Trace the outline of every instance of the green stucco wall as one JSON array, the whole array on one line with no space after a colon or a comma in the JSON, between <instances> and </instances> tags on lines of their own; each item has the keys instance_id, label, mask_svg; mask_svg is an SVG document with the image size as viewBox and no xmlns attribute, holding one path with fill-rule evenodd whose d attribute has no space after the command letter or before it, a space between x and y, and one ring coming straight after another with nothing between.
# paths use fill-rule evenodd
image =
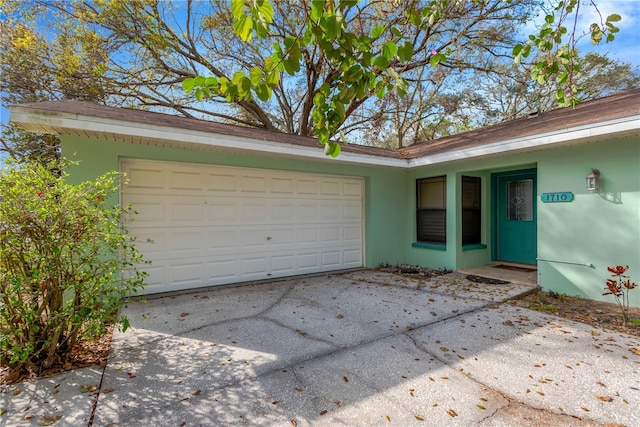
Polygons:
<instances>
[{"instance_id":1,"label":"green stucco wall","mask_svg":"<svg viewBox=\"0 0 640 427\"><path fill-rule=\"evenodd\" d=\"M632 280L640 283L640 139L630 138L482 159L459 161L407 170L346 164L335 161L294 160L248 154L222 153L146 146L69 137L63 137L63 154L82 161L72 172L71 179L78 181L95 177L110 170L118 170L120 158L138 158L332 174L365 177L365 265L373 268L382 263L406 263L434 268L459 269L487 264L492 261L492 210L491 173L537 168L538 256L546 261L538 261L538 284L547 290L612 302L612 297L602 295L605 281L609 277L607 266L619 264L629 265ZM415 246L416 179L447 175L447 240L446 251ZM460 243L461 230L460 188L462 175L482 177L483 244L487 247L463 250ZM543 192L569 192L576 194L571 203L541 203L540 196ZM587 192L585 178L593 167L601 170L601 189L596 192ZM631 292L633 306L640 306L640 288Z\"/></svg>"},{"instance_id":2,"label":"green stucco wall","mask_svg":"<svg viewBox=\"0 0 640 427\"><path fill-rule=\"evenodd\" d=\"M76 137L62 137L62 152L65 157L80 161L80 164L72 169L70 179L75 182L94 178L108 171L119 170L120 158L133 158L259 168L365 177L365 264L369 267L375 267L382 263L399 263L403 261L405 248L402 239L405 228L403 222L406 202L406 194L403 190L406 182L404 171L396 169L342 164L337 161L307 161L252 155L188 150L103 141Z\"/></svg>"},{"instance_id":3,"label":"green stucco wall","mask_svg":"<svg viewBox=\"0 0 640 427\"><path fill-rule=\"evenodd\" d=\"M575 200L569 203L538 203L538 257L551 261L538 261L539 283L543 288L574 295L613 302L612 296L602 296L606 279L610 277L606 266L629 265L629 273L633 281L640 284L640 141L637 137L623 140L590 144L547 151L540 155L538 166L538 192L574 192ZM601 171L600 191L587 191L585 178L590 172L592 167ZM630 293L633 306L640 306L640 287ZM569 261L590 266L568 264Z\"/></svg>"}]
</instances>

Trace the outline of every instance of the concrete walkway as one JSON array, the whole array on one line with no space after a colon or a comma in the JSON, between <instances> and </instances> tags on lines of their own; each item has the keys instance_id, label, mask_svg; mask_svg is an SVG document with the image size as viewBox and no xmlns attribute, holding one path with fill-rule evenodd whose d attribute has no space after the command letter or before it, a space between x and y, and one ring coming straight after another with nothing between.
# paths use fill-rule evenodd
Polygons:
<instances>
[{"instance_id":1,"label":"concrete walkway","mask_svg":"<svg viewBox=\"0 0 640 427\"><path fill-rule=\"evenodd\" d=\"M97 400L93 426L224 426L228 425L291 426L322 425L367 426L373 425L424 426L595 426L609 423L640 427L640 340L636 337L605 332L502 302L531 288L521 285L486 285L469 282L461 274L418 280L367 270L307 278L299 278L148 300L147 304L133 303L125 311L134 329L115 336L105 373L90 369L8 388L2 393L0 425L90 425L92 403Z\"/></svg>"}]
</instances>

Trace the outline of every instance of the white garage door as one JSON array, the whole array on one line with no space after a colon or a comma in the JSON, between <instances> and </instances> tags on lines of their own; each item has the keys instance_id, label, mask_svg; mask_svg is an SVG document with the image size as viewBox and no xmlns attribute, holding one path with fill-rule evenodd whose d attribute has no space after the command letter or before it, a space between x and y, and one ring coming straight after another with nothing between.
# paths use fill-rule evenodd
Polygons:
<instances>
[{"instance_id":1,"label":"white garage door","mask_svg":"<svg viewBox=\"0 0 640 427\"><path fill-rule=\"evenodd\" d=\"M145 293L154 293L358 267L363 266L363 179L357 178L234 167L136 160L122 160L121 170L127 174L130 183L123 188L122 202L133 206L139 212L128 224L129 232L139 238L139 248L152 265L143 269L149 273ZM154 243L143 243L150 238Z\"/></svg>"}]
</instances>

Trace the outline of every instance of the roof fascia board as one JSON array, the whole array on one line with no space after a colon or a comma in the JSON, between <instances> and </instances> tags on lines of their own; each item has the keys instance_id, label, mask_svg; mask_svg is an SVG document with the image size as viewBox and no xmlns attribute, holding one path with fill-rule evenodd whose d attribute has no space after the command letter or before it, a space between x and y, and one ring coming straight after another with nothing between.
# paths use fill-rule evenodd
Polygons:
<instances>
[{"instance_id":1,"label":"roof fascia board","mask_svg":"<svg viewBox=\"0 0 640 427\"><path fill-rule=\"evenodd\" d=\"M319 147L300 146L268 140L259 140L240 136L133 122L129 122L83 115L22 107L14 105L10 107L12 122L33 124L91 132L117 134L157 140L182 142L240 151L263 152L300 158L387 167L409 169L449 162L538 149L588 141L604 135L610 136L640 129L640 115L631 116L589 125L585 125L491 143L438 154L428 155L412 159L402 159L356 153L342 152L338 158L329 158Z\"/></svg>"},{"instance_id":2,"label":"roof fascia board","mask_svg":"<svg viewBox=\"0 0 640 427\"><path fill-rule=\"evenodd\" d=\"M75 114L55 112L11 106L11 122L26 123L91 132L116 134L167 141L183 142L241 151L261 152L320 160L388 167L406 168L408 163L406 159L377 156L343 151L338 158L332 158L325 155L320 144L316 147L301 146L268 140L260 140L240 136L170 127L86 116Z\"/></svg>"},{"instance_id":3,"label":"roof fascia board","mask_svg":"<svg viewBox=\"0 0 640 427\"><path fill-rule=\"evenodd\" d=\"M455 161L523 151L538 149L553 146L559 146L591 140L600 136L610 136L640 129L640 115L617 119L590 125L586 125L518 138L438 154L429 155L409 160L408 168L413 168Z\"/></svg>"}]
</instances>

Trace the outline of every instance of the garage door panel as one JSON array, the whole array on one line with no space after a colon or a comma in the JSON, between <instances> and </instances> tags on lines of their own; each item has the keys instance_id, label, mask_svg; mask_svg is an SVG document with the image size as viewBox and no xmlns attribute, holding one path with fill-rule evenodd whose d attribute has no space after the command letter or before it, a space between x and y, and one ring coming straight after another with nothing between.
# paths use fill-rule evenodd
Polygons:
<instances>
[{"instance_id":1,"label":"garage door panel","mask_svg":"<svg viewBox=\"0 0 640 427\"><path fill-rule=\"evenodd\" d=\"M178 171L172 171L168 177L168 184L167 188L170 190L176 190L202 192L204 182L203 175L199 171L183 170Z\"/></svg>"},{"instance_id":2,"label":"garage door panel","mask_svg":"<svg viewBox=\"0 0 640 427\"><path fill-rule=\"evenodd\" d=\"M343 184L343 195L348 196L353 196L358 197L362 195L362 187L361 182L346 182L344 183Z\"/></svg>"},{"instance_id":3,"label":"garage door panel","mask_svg":"<svg viewBox=\"0 0 640 427\"><path fill-rule=\"evenodd\" d=\"M154 168L144 167L136 167L134 166L123 169L129 181L127 185L128 189L132 190L137 189L164 189L164 173L163 168L159 167Z\"/></svg>"},{"instance_id":4,"label":"garage door panel","mask_svg":"<svg viewBox=\"0 0 640 427\"><path fill-rule=\"evenodd\" d=\"M202 283L204 268L202 261L196 262L189 262L170 264L169 267L169 271L172 277L172 283L179 285L195 286L195 287Z\"/></svg>"},{"instance_id":5,"label":"garage door panel","mask_svg":"<svg viewBox=\"0 0 640 427\"><path fill-rule=\"evenodd\" d=\"M358 225L350 225L348 226L344 226L342 230L343 230L344 242L353 242L360 243L362 236L362 228Z\"/></svg>"},{"instance_id":6,"label":"garage door panel","mask_svg":"<svg viewBox=\"0 0 640 427\"><path fill-rule=\"evenodd\" d=\"M206 184L203 188L209 193L216 192L226 193L233 192L237 191L237 177L233 174L225 174L209 173L207 176L207 180Z\"/></svg>"},{"instance_id":7,"label":"garage door panel","mask_svg":"<svg viewBox=\"0 0 640 427\"><path fill-rule=\"evenodd\" d=\"M207 267L208 272L207 276L209 280L207 282L212 285L227 283L231 282L238 278L238 261L234 259L232 260L217 260L208 262Z\"/></svg>"},{"instance_id":8,"label":"garage door panel","mask_svg":"<svg viewBox=\"0 0 640 427\"><path fill-rule=\"evenodd\" d=\"M316 269L320 267L320 261L319 263L320 254L316 252L310 252L308 253L302 253L298 254L297 259L297 263L298 269L305 270Z\"/></svg>"},{"instance_id":9,"label":"garage door panel","mask_svg":"<svg viewBox=\"0 0 640 427\"><path fill-rule=\"evenodd\" d=\"M205 212L205 205L200 201L176 200L171 205L170 216L166 219L171 222L182 221L193 221L204 222L206 217Z\"/></svg>"},{"instance_id":10,"label":"garage door panel","mask_svg":"<svg viewBox=\"0 0 640 427\"><path fill-rule=\"evenodd\" d=\"M315 228L299 228L297 231L297 239L298 243L305 244L313 244L319 241L319 229Z\"/></svg>"},{"instance_id":11,"label":"garage door panel","mask_svg":"<svg viewBox=\"0 0 640 427\"><path fill-rule=\"evenodd\" d=\"M332 267L340 265L341 257L341 251L328 251L321 254L321 266L326 267Z\"/></svg>"},{"instance_id":12,"label":"garage door panel","mask_svg":"<svg viewBox=\"0 0 640 427\"><path fill-rule=\"evenodd\" d=\"M271 274L291 273L295 273L296 262L295 264L296 259L295 255L282 255L278 256L273 256L271 259Z\"/></svg>"},{"instance_id":13,"label":"garage door panel","mask_svg":"<svg viewBox=\"0 0 640 427\"><path fill-rule=\"evenodd\" d=\"M270 191L281 196L285 194L293 195L295 191L295 181L291 178L275 177L270 179Z\"/></svg>"},{"instance_id":14,"label":"garage door panel","mask_svg":"<svg viewBox=\"0 0 640 427\"><path fill-rule=\"evenodd\" d=\"M218 200L212 199L207 202L207 221L214 222L218 223L222 221L227 222L236 222L238 217L238 208L236 204L230 201L224 200Z\"/></svg>"},{"instance_id":15,"label":"garage door panel","mask_svg":"<svg viewBox=\"0 0 640 427\"><path fill-rule=\"evenodd\" d=\"M262 276L267 276L267 265L268 261L266 256L257 256L257 257L241 259L240 261L241 269L241 274L244 276L250 276L258 274Z\"/></svg>"},{"instance_id":16,"label":"garage door panel","mask_svg":"<svg viewBox=\"0 0 640 427\"><path fill-rule=\"evenodd\" d=\"M352 249L343 251L343 261L345 265L349 265L360 266L362 263L362 250L359 248Z\"/></svg>"},{"instance_id":17,"label":"garage door panel","mask_svg":"<svg viewBox=\"0 0 640 427\"><path fill-rule=\"evenodd\" d=\"M330 242L332 243L341 241L341 231L340 227L325 227L321 229L321 241L324 243Z\"/></svg>"},{"instance_id":18,"label":"garage door panel","mask_svg":"<svg viewBox=\"0 0 640 427\"><path fill-rule=\"evenodd\" d=\"M340 181L334 180L336 181L330 180L332 181L322 181L321 186L321 193L322 195L326 195L337 196L341 194L341 188Z\"/></svg>"},{"instance_id":19,"label":"garage door panel","mask_svg":"<svg viewBox=\"0 0 640 427\"><path fill-rule=\"evenodd\" d=\"M240 179L240 192L261 193L266 193L267 189L267 181L265 177L259 176L243 175Z\"/></svg>"},{"instance_id":20,"label":"garage door panel","mask_svg":"<svg viewBox=\"0 0 640 427\"><path fill-rule=\"evenodd\" d=\"M154 244L139 242L138 247L154 265L141 267L149 273L146 292L151 293L324 271L363 266L362 209L363 179L304 173L206 165L132 160L124 160L121 168L130 174L131 184L123 189L122 203L131 203L141 213L128 223L131 234L155 240Z\"/></svg>"}]
</instances>

